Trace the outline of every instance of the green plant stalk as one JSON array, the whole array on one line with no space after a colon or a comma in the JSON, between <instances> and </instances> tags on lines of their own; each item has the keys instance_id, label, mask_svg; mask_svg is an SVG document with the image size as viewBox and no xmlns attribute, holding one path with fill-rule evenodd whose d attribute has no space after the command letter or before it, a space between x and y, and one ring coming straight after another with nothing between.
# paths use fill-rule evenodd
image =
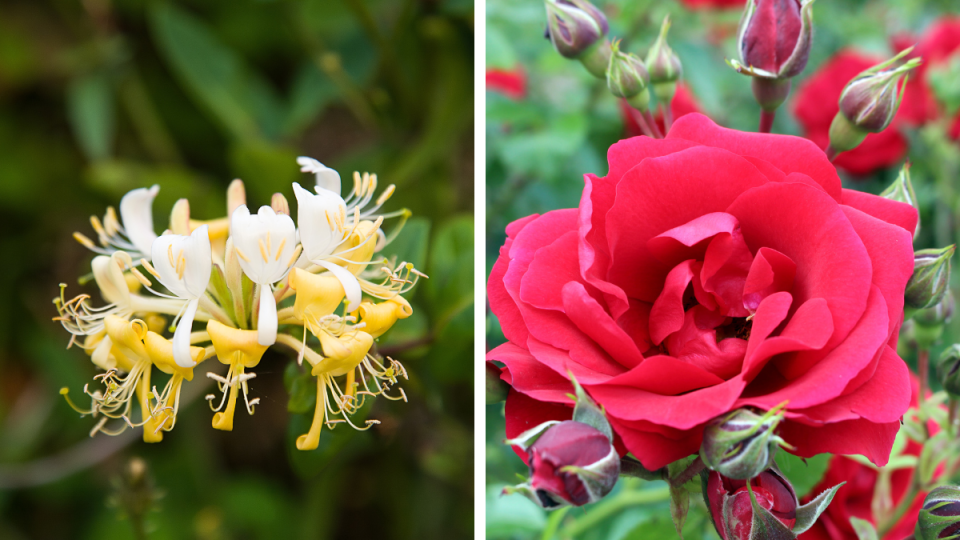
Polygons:
<instances>
[{"instance_id":1,"label":"green plant stalk","mask_svg":"<svg viewBox=\"0 0 960 540\"><path fill-rule=\"evenodd\" d=\"M565 539L575 537L589 530L609 517L630 506L663 502L669 501L671 491L667 485L653 490L633 491L624 491L613 497L597 504L590 512L563 529L562 535Z\"/></svg>"},{"instance_id":2,"label":"green plant stalk","mask_svg":"<svg viewBox=\"0 0 960 540\"><path fill-rule=\"evenodd\" d=\"M551 513L546 525L541 536L541 540L550 540L555 536L561 522L572 507L568 506L565 506Z\"/></svg>"}]
</instances>

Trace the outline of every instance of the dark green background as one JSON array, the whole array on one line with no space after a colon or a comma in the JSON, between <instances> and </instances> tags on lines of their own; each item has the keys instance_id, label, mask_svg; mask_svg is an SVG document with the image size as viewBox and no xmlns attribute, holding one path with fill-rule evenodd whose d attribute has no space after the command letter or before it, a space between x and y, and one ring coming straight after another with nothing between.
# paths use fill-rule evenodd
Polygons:
<instances>
[{"instance_id":1,"label":"dark green background","mask_svg":"<svg viewBox=\"0 0 960 540\"><path fill-rule=\"evenodd\" d=\"M0 4L0 316L0 539L132 539L132 527L107 500L118 496L118 475L132 457L143 457L160 498L148 515L149 538L250 539L299 538L464 538L472 536L472 461L473 89L473 3L469 0L284 0L268 1L8 0ZM90 254L70 237L74 230L91 235L88 217L116 204L128 189L160 183L153 214L161 231L175 199L189 197L194 218L215 218L225 214L225 188L234 177L246 181L249 206L256 208L278 190L292 200L291 181L312 182L293 161L303 153L339 170L348 184L352 170L370 171L399 188L386 210L409 207L416 217L391 248L432 277L410 295L416 312L382 339L411 374L404 387L410 403L378 401L370 414L384 423L365 433L323 430L319 451L297 453L292 441L309 426L315 387L286 369L294 360L286 351L269 351L250 386L261 402L253 417L238 413L234 432L214 431L203 399L182 406L177 426L160 444L147 445L132 437L87 439L92 420L77 418L57 393L63 385L78 393L97 371L80 349L65 350L69 335L53 321L57 283L69 283L68 293L94 292L76 281L89 271Z\"/></svg>"}]
</instances>

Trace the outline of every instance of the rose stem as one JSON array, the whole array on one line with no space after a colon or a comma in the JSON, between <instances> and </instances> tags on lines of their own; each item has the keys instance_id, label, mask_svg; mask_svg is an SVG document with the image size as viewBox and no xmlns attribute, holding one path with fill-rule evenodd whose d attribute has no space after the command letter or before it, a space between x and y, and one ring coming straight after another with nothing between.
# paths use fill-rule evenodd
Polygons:
<instances>
[{"instance_id":1,"label":"rose stem","mask_svg":"<svg viewBox=\"0 0 960 540\"><path fill-rule=\"evenodd\" d=\"M668 105L661 105L664 121L665 128L667 132L669 132L673 122L673 118L672 109L669 103Z\"/></svg>"},{"instance_id":2,"label":"rose stem","mask_svg":"<svg viewBox=\"0 0 960 540\"><path fill-rule=\"evenodd\" d=\"M596 504L589 513L563 528L561 538L574 538L580 534L592 528L607 518L623 509L631 506L658 503L669 500L670 492L667 486L639 491L622 491L617 495Z\"/></svg>"},{"instance_id":3,"label":"rose stem","mask_svg":"<svg viewBox=\"0 0 960 540\"><path fill-rule=\"evenodd\" d=\"M840 153L835 150L835 149L832 145L827 147L826 151L826 155L829 161L833 162L838 155Z\"/></svg>"},{"instance_id":4,"label":"rose stem","mask_svg":"<svg viewBox=\"0 0 960 540\"><path fill-rule=\"evenodd\" d=\"M630 106L630 111L632 116L639 126L643 134L651 138L655 138L653 133L650 128L642 114L637 110L631 107Z\"/></svg>"},{"instance_id":5,"label":"rose stem","mask_svg":"<svg viewBox=\"0 0 960 540\"><path fill-rule=\"evenodd\" d=\"M775 116L775 111L768 111L764 109L761 109L760 121L759 126L759 132L764 133L770 133L772 128L773 123Z\"/></svg>"},{"instance_id":6,"label":"rose stem","mask_svg":"<svg viewBox=\"0 0 960 540\"><path fill-rule=\"evenodd\" d=\"M649 110L647 110L640 113L643 115L654 134L655 137L660 139L664 138L663 134L660 130L655 120L652 115Z\"/></svg>"},{"instance_id":7,"label":"rose stem","mask_svg":"<svg viewBox=\"0 0 960 540\"><path fill-rule=\"evenodd\" d=\"M705 465L700 456L698 455L696 459L683 471L680 474L669 480L670 484L678 487L685 484L699 474L705 467Z\"/></svg>"},{"instance_id":8,"label":"rose stem","mask_svg":"<svg viewBox=\"0 0 960 540\"><path fill-rule=\"evenodd\" d=\"M925 421L925 417L922 413L922 409L926 398L926 393L928 385L929 369L929 349L923 348L918 348L918 359L919 393L918 401L921 411L921 420Z\"/></svg>"}]
</instances>

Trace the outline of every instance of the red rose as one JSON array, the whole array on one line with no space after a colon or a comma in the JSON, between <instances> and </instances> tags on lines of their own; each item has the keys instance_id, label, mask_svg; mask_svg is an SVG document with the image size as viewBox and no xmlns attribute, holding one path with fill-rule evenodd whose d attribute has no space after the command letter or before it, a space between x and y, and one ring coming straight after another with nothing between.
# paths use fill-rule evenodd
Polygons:
<instances>
[{"instance_id":1,"label":"red rose","mask_svg":"<svg viewBox=\"0 0 960 540\"><path fill-rule=\"evenodd\" d=\"M526 77L524 71L518 67L511 70L507 70L492 68L487 69L486 74L486 85L487 89L499 92L514 100L519 100L526 97Z\"/></svg>"},{"instance_id":2,"label":"red rose","mask_svg":"<svg viewBox=\"0 0 960 540\"><path fill-rule=\"evenodd\" d=\"M939 20L929 27L917 44L912 56L922 57L924 63L917 68L908 83L900 109L900 116L905 120L917 126L940 117L940 111L935 96L929 86L927 78L929 69L947 62L955 55L960 53L960 17L948 17ZM893 41L894 47L899 51L913 44L913 40L898 35ZM950 136L956 139L960 132L960 113L954 120L950 130Z\"/></svg>"},{"instance_id":3,"label":"red rose","mask_svg":"<svg viewBox=\"0 0 960 540\"><path fill-rule=\"evenodd\" d=\"M675 95L671 103L671 109L674 120L691 113L700 112L699 106L693 94L687 86L682 83L678 83ZM621 112L627 133L632 136L637 136L642 134L642 130L636 120L634 114L635 109L629 106L624 100L620 100L621 108ZM666 133L663 115L659 108L653 117L662 133Z\"/></svg>"},{"instance_id":4,"label":"red rose","mask_svg":"<svg viewBox=\"0 0 960 540\"><path fill-rule=\"evenodd\" d=\"M557 499L576 506L594 502L608 493L616 483L619 472L620 457L607 436L595 428L583 423L572 421L564 421L547 429L527 451L529 457L530 483L546 508L558 506ZM578 473L564 470L566 466L607 472L601 476L598 471L594 485L599 484L602 489L591 491Z\"/></svg>"},{"instance_id":5,"label":"red rose","mask_svg":"<svg viewBox=\"0 0 960 540\"><path fill-rule=\"evenodd\" d=\"M794 113L802 126L806 136L818 146L825 149L829 143L829 128L835 116L839 111L839 99L844 86L860 72L881 62L883 58L866 56L851 50L845 50L837 54L801 85L793 105ZM897 118L887 129L877 134L869 134L860 146L851 151L842 153L834 161L835 165L854 174L867 174L877 169L891 166L901 161L907 150L907 141L897 128Z\"/></svg>"},{"instance_id":6,"label":"red rose","mask_svg":"<svg viewBox=\"0 0 960 540\"><path fill-rule=\"evenodd\" d=\"M746 2L746 0L680 0L683 5L689 9L697 10L698 9L725 8L741 8Z\"/></svg>"},{"instance_id":7,"label":"red rose","mask_svg":"<svg viewBox=\"0 0 960 540\"><path fill-rule=\"evenodd\" d=\"M491 273L488 288L490 303L509 342L489 352L488 359L505 363L503 377L513 388L506 405L508 437L532 421L563 417L572 374L605 412L624 445L649 469L656 469L698 451L705 422L744 405L766 410L789 400L780 434L802 457L824 452L865 455L877 463L885 463L910 396L908 370L895 351L902 314L904 288L913 268L912 234L918 215L911 206L842 188L833 166L813 143L797 137L739 132L721 128L700 114L689 114L676 122L666 140L632 137L609 148L607 177L588 174L580 207L530 216L508 225L508 238ZM521 408L510 406L518 392L529 398Z\"/></svg>"}]
</instances>

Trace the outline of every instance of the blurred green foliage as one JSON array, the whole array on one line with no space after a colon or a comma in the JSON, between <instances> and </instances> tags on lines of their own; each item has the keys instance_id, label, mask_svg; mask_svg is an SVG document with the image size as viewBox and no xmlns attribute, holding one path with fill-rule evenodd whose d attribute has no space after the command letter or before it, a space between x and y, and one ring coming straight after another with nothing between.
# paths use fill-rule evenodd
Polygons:
<instances>
[{"instance_id":1,"label":"blurred green foliage","mask_svg":"<svg viewBox=\"0 0 960 540\"><path fill-rule=\"evenodd\" d=\"M473 2L469 0L48 0L10 0L0 4L0 243L6 254L0 274L0 539L135 538L122 472L133 457L143 458L151 481L144 527L150 539L399 538L464 538L472 536L472 441L473 111ZM323 430L319 450L299 453L292 443L309 425L315 394L291 356L270 350L251 388L262 400L254 419L239 414L234 432L214 431L202 398L182 406L178 426L158 445L143 444L132 431L119 438L87 438L91 419L78 419L56 392L62 385L79 390L97 372L81 350L66 350L69 335L52 320L58 282L80 293L77 278L89 272L90 254L70 237L73 231L89 232L88 217L116 204L128 189L155 184L162 186L154 207L158 231L166 227L166 215L177 198L190 198L193 217L206 220L225 214L225 188L234 177L244 179L250 206L266 205L275 191L292 200L291 181L313 183L294 163L296 155L314 156L349 179L353 170L377 172L382 184L398 185L387 210L408 207L415 217L388 251L414 263L430 277L411 296L416 314L382 338L380 348L403 362L411 376L403 386L409 403L378 400L370 414L383 422L369 431Z\"/></svg>"},{"instance_id":2,"label":"blurred green foliage","mask_svg":"<svg viewBox=\"0 0 960 540\"><path fill-rule=\"evenodd\" d=\"M527 95L517 101L494 91L487 91L487 216L486 231L487 275L498 256L507 224L526 215L579 205L584 173L606 174L606 149L626 135L618 103L607 91L604 82L591 77L580 64L563 59L544 37L545 14L542 0L487 0L487 68L524 71ZM740 9L688 11L678 0L596 0L610 21L610 36L624 39L622 49L644 56L654 42L664 16L671 16L670 44L683 63L684 77L704 113L722 125L746 131L757 130L760 110L750 90L749 79L733 71L723 60L737 57L735 38ZM489 538L575 538L615 540L676 537L666 504L641 506L595 518L607 500L589 507L548 514L517 494L499 499L501 486L518 483L516 474L527 474L527 467L502 441L504 437L503 404L487 408L487 525ZM793 82L796 88L833 54L847 46L865 52L890 55L889 36L905 33L917 34L944 13L957 13L953 0L837 0L817 2L814 8L815 35L807 69ZM960 236L957 207L960 202L956 180L960 175L960 148L945 136L946 125L938 123L909 132L911 173L921 208L922 229L915 243L917 249L955 243ZM812 488L826 471L827 454L803 462L781 453L777 460L800 494ZM933 70L930 83L946 107L960 107L960 68L954 63ZM701 500L695 495L684 531L684 539L717 538ZM845 187L878 194L897 177L898 167L855 178L841 175ZM789 101L777 113L774 133L801 134ZM487 350L505 341L498 321L487 309ZM960 340L960 317L954 317L932 357L947 345ZM630 482L608 496L611 501L624 492L648 489L661 483ZM901 339L901 355L915 368L917 355L908 335ZM594 524L582 531L577 524L586 521Z\"/></svg>"}]
</instances>

